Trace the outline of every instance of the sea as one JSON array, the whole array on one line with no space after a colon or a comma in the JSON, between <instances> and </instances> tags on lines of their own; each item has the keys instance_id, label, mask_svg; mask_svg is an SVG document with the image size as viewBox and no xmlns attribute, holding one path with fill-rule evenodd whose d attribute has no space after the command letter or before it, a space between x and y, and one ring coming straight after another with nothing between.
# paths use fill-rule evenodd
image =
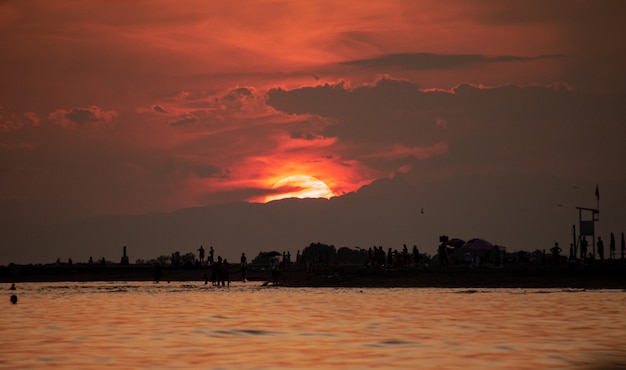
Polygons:
<instances>
[{"instance_id":1,"label":"sea","mask_svg":"<svg viewBox=\"0 0 626 370\"><path fill-rule=\"evenodd\" d=\"M236 282L227 287L217 287L201 282L57 282L53 283L18 283L15 291L7 290L0 314L0 369L299 369L626 369L626 290L381 288L292 288L264 285L258 282ZM9 300L12 293L19 298L15 305Z\"/></svg>"}]
</instances>

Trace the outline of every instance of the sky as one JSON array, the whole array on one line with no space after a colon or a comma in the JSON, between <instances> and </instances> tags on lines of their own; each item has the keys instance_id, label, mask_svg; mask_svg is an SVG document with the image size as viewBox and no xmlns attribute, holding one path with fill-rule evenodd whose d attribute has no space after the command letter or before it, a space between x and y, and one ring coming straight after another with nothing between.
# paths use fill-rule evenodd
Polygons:
<instances>
[{"instance_id":1,"label":"sky","mask_svg":"<svg viewBox=\"0 0 626 370\"><path fill-rule=\"evenodd\" d=\"M505 215L521 222L549 213L562 218L552 224L527 225L503 235L501 228L480 217L481 237L520 249L560 242L568 246L569 225L578 220L574 206L597 207L595 189L598 185L602 202L599 229L604 236L626 230L626 174L624 170L626 127L626 47L626 4L622 1L541 0L392 1L204 1L0 0L0 219L6 227L0 264L42 262L69 254L62 239L39 244L24 236L58 224L71 225L96 217L132 217L243 202L268 205L289 197L324 197L336 202L349 195L376 196L382 204L388 193L363 191L389 179L414 190L411 196L440 201L434 208L452 210L432 224L435 233L458 230L464 240L476 236L467 227L468 209L460 209L458 204L477 197L474 184L485 184L479 198L490 214ZM75 246L76 259L101 252ZM141 258L153 258L167 249L145 249ZM112 260L125 240L111 240ZM351 246L357 243L337 232L332 235ZM238 255L233 247L223 241L224 254ZM398 234L398 239L371 241L382 244L411 238ZM515 208L512 204L538 204L542 206ZM418 240L424 245L434 238L430 234ZM213 242L199 237L192 245ZM82 234L76 225L71 233Z\"/></svg>"}]
</instances>

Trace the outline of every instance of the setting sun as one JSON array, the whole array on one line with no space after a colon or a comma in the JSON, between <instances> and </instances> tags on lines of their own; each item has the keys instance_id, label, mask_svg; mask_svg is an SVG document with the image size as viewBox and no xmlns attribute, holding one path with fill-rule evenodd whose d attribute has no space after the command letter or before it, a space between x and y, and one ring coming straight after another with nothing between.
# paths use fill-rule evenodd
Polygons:
<instances>
[{"instance_id":1,"label":"setting sun","mask_svg":"<svg viewBox=\"0 0 626 370\"><path fill-rule=\"evenodd\" d=\"M265 198L265 202L288 198L331 198L335 195L328 185L327 185L322 181L314 177L305 175L294 175L282 179L275 183L272 188L277 192L273 195L270 195Z\"/></svg>"}]
</instances>

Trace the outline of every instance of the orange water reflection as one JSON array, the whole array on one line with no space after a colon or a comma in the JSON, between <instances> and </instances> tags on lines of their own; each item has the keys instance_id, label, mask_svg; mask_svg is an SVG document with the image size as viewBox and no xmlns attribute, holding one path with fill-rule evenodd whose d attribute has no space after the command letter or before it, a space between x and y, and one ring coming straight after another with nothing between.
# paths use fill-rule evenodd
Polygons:
<instances>
[{"instance_id":1,"label":"orange water reflection","mask_svg":"<svg viewBox=\"0 0 626 370\"><path fill-rule=\"evenodd\" d=\"M626 358L626 314L626 292L615 290L581 291L502 289L498 290L412 289L301 289L261 287L257 284L234 284L229 288L217 288L197 283L154 284L150 283L24 283L18 286L19 303L13 306L7 299L1 312L0 368L16 369L53 367L82 369L87 368L225 368L229 369L316 368L359 369L363 368L460 369L493 367L500 368L597 368L601 363L619 363Z\"/></svg>"}]
</instances>

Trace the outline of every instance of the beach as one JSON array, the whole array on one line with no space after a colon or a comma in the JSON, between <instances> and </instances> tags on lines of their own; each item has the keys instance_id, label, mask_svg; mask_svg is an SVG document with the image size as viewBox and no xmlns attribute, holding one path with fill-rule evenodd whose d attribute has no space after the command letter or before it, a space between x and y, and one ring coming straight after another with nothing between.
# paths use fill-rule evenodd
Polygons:
<instances>
[{"instance_id":1,"label":"beach","mask_svg":"<svg viewBox=\"0 0 626 370\"><path fill-rule=\"evenodd\" d=\"M403 269L369 269L364 266L313 266L298 268L292 265L281 271L279 285L289 287L422 287L445 288L560 288L583 289L626 289L626 267L619 261L608 261L583 268L577 265L543 266L505 266L497 268L472 268L452 265L445 270L437 267L421 268L408 267ZM37 265L22 265L0 266L0 282L7 284L25 282L49 282L72 281L76 282L99 281L153 281L154 265L99 265L77 264L73 266ZM163 266L160 282L191 281L204 282L211 270L208 266L195 266L185 267ZM271 272L268 268L251 266L248 270L246 280L252 284L271 284ZM242 281L238 265L233 265L230 271L230 281Z\"/></svg>"}]
</instances>

